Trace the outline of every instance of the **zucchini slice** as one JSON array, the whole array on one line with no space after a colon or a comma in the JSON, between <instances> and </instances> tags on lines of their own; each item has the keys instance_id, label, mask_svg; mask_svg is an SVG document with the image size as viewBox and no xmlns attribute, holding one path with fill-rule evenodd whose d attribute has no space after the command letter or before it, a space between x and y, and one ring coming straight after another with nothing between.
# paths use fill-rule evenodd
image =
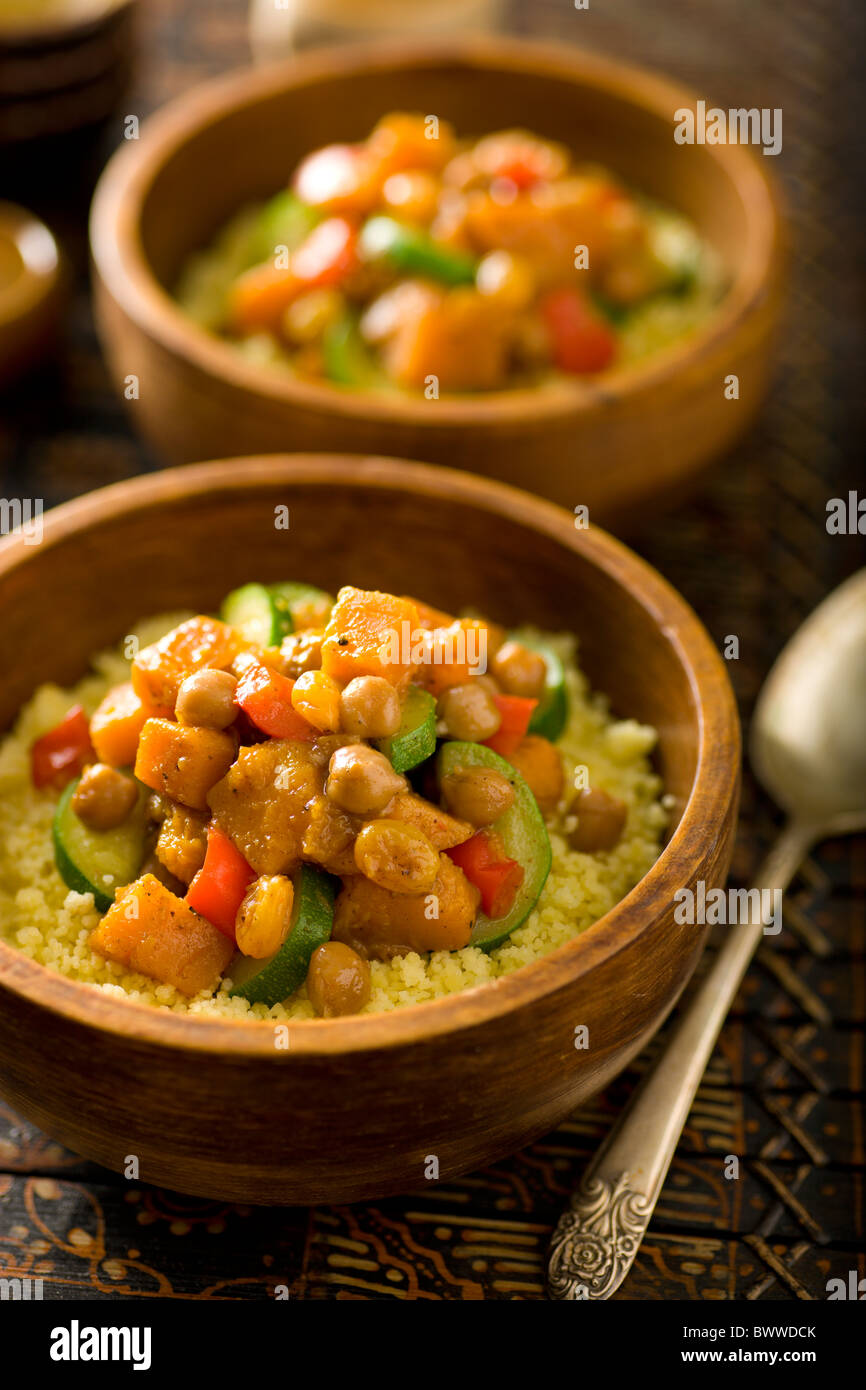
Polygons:
<instances>
[{"instance_id":1,"label":"zucchini slice","mask_svg":"<svg viewBox=\"0 0 866 1390\"><path fill-rule=\"evenodd\" d=\"M223 602L220 614L222 620L239 630L244 639L262 647L276 646L294 629L290 614L279 606L270 588L259 583L249 583L231 592Z\"/></svg>"},{"instance_id":2,"label":"zucchini slice","mask_svg":"<svg viewBox=\"0 0 866 1390\"><path fill-rule=\"evenodd\" d=\"M220 615L223 620L240 631L246 640L263 647L279 645L285 637L299 628L324 626L334 602L332 596L314 586L297 582L286 582L269 585L249 583L231 592L223 602Z\"/></svg>"},{"instance_id":3,"label":"zucchini slice","mask_svg":"<svg viewBox=\"0 0 866 1390\"><path fill-rule=\"evenodd\" d=\"M82 822L72 809L71 802L80 779L76 779L66 787L57 806L53 823L53 839L56 865L61 877L68 887L80 893L92 892L97 910L104 913L112 905L116 889L133 881L137 876L145 856L146 818L145 809L147 789L139 785L138 802L126 820L118 827L105 831L92 830Z\"/></svg>"},{"instance_id":4,"label":"zucchini slice","mask_svg":"<svg viewBox=\"0 0 866 1390\"><path fill-rule=\"evenodd\" d=\"M498 771L510 781L515 791L515 803L489 828L499 836L509 857L520 863L524 870L524 878L510 912L503 918L491 919L480 913L473 929L469 944L487 952L502 944L527 917L537 901L550 871L552 855L548 833L534 796L525 781L511 764L482 744L454 741L443 743L438 756L438 771L440 782L448 774L461 768L484 767Z\"/></svg>"},{"instance_id":5,"label":"zucchini slice","mask_svg":"<svg viewBox=\"0 0 866 1390\"><path fill-rule=\"evenodd\" d=\"M291 625L288 632L300 629L325 627L335 601L332 595L314 586L301 582L289 581L268 586L268 590L278 611Z\"/></svg>"},{"instance_id":6,"label":"zucchini slice","mask_svg":"<svg viewBox=\"0 0 866 1390\"><path fill-rule=\"evenodd\" d=\"M374 741L375 747L389 759L396 772L401 773L411 770L432 755L436 746L436 701L430 693L410 684L403 704L400 725L395 735Z\"/></svg>"},{"instance_id":7,"label":"zucchini slice","mask_svg":"<svg viewBox=\"0 0 866 1390\"><path fill-rule=\"evenodd\" d=\"M339 319L326 329L322 342L322 348L326 375L329 380L341 385L370 389L384 389L393 385L369 350L360 333L356 321L348 315Z\"/></svg>"},{"instance_id":8,"label":"zucchini slice","mask_svg":"<svg viewBox=\"0 0 866 1390\"><path fill-rule=\"evenodd\" d=\"M260 960L238 954L231 963L227 972L233 982L229 997L238 997L272 1006L286 999L296 991L305 980L311 957L316 948L329 939L331 934L338 881L316 866L304 863L293 877L295 893L291 929L281 947L270 958Z\"/></svg>"},{"instance_id":9,"label":"zucchini slice","mask_svg":"<svg viewBox=\"0 0 866 1390\"><path fill-rule=\"evenodd\" d=\"M569 701L563 664L555 650L542 640L533 640L522 636L515 639L542 656L547 668L544 693L530 719L529 732L540 735L554 743L558 740L567 724L569 713Z\"/></svg>"}]
</instances>

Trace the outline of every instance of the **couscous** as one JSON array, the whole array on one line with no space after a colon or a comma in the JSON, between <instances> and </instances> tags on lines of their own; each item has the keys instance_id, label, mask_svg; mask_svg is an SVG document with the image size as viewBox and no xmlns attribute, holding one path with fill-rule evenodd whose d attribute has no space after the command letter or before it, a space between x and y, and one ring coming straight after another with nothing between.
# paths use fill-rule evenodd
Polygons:
<instances>
[{"instance_id":1,"label":"couscous","mask_svg":"<svg viewBox=\"0 0 866 1390\"><path fill-rule=\"evenodd\" d=\"M630 720L615 720L577 667L574 639L525 629L511 633L479 616L455 618L414 598L344 587L334 599L307 584L246 585L228 596L218 618L197 614L151 620L93 663L93 672L71 690L42 686L0 747L0 919L4 939L49 968L131 1000L190 1014L242 1019L298 1019L390 1010L483 984L534 960L587 928L632 888L656 859L665 821L661 785L648 760L656 733Z\"/></svg>"}]
</instances>

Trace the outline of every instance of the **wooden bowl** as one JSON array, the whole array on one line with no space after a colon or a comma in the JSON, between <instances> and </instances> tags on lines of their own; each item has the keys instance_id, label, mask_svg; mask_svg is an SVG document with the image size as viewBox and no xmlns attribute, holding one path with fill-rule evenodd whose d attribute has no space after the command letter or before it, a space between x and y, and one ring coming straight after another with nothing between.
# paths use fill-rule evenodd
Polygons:
<instances>
[{"instance_id":1,"label":"wooden bowl","mask_svg":"<svg viewBox=\"0 0 866 1390\"><path fill-rule=\"evenodd\" d=\"M576 530L568 513L520 492L459 473L387 459L292 456L227 461L143 477L86 496L47 515L41 546L11 537L0 543L0 647L11 655L0 693L0 727L6 727L36 686L47 680L72 681L84 672L89 654L118 639L139 616L184 605L212 610L227 588L249 579L299 576L332 589L343 582L417 593L449 609L472 602L504 622L527 620L579 632L585 669L621 714L652 722L659 730L658 766L674 804L672 833L660 859L635 889L584 935L518 972L466 993L381 1015L290 1023L287 1051L276 1045L274 1025L192 1018L115 999L36 964L12 947L0 943L0 1090L16 1109L73 1150L117 1170L135 1153L143 1180L210 1197L266 1203L350 1201L423 1186L426 1156L437 1156L441 1180L494 1160L554 1127L574 1106L607 1084L644 1045L681 992L701 952L704 929L675 923L673 893L703 878L709 888L724 883L735 829L739 760L738 718L722 660L692 611L651 568L599 529ZM575 1026L589 1026L590 1050L574 1050ZM290 530L274 529L274 508L290 508Z\"/></svg>"},{"instance_id":2,"label":"wooden bowl","mask_svg":"<svg viewBox=\"0 0 866 1390\"><path fill-rule=\"evenodd\" d=\"M653 75L573 50L491 38L332 51L208 84L162 110L110 163L94 198L91 229L96 300L103 341L117 386L138 375L141 387L132 407L134 421L171 461L290 449L375 451L445 463L533 489L569 507L587 503L594 518L616 516L676 490L709 459L723 452L751 421L768 386L769 345L780 299L780 216L765 160L738 146L679 146L673 141L674 111L694 103L691 94ZM361 138L392 107L438 113L469 134L521 123L613 168L635 186L686 212L726 262L731 289L697 333L646 362L596 379L567 379L544 388L429 400L383 396L293 380L277 368L254 365L189 320L169 294L187 254L205 245L240 206L275 193L304 153L326 142ZM725 376L739 376L739 400L725 399Z\"/></svg>"}]
</instances>

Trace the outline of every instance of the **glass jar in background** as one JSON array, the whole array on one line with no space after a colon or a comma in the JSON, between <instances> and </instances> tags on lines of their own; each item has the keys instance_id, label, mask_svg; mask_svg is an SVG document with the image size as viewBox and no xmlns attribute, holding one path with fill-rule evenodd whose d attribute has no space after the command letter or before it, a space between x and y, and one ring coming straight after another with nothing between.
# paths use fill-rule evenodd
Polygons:
<instances>
[{"instance_id":1,"label":"glass jar in background","mask_svg":"<svg viewBox=\"0 0 866 1390\"><path fill-rule=\"evenodd\" d=\"M505 0L250 0L250 40L254 61L263 62L287 56L298 49L323 44L402 36L446 36L457 33L490 31L498 27L505 8Z\"/></svg>"}]
</instances>

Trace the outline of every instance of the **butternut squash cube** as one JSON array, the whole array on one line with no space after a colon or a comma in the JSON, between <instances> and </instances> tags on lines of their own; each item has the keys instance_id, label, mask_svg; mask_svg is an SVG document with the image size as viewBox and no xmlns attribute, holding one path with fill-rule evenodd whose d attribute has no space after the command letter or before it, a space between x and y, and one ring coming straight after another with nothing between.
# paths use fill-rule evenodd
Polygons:
<instances>
[{"instance_id":1,"label":"butternut squash cube","mask_svg":"<svg viewBox=\"0 0 866 1390\"><path fill-rule=\"evenodd\" d=\"M336 901L332 937L373 958L386 959L412 951L458 950L467 945L477 916L480 899L479 891L447 856L441 854L439 874L429 893L411 896L386 890L361 874L346 879ZM434 903L438 916L431 916L431 909Z\"/></svg>"},{"instance_id":2,"label":"butternut squash cube","mask_svg":"<svg viewBox=\"0 0 866 1390\"><path fill-rule=\"evenodd\" d=\"M300 861L304 836L309 822L308 805L323 792L324 769L312 759L311 745L295 741L271 739L264 743L241 748L238 757L222 779L211 789L208 800L219 826L232 840L258 875L286 874Z\"/></svg>"},{"instance_id":3,"label":"butternut squash cube","mask_svg":"<svg viewBox=\"0 0 866 1390\"><path fill-rule=\"evenodd\" d=\"M234 954L234 945L227 937L173 894L153 874L145 874L134 883L118 891L115 901L89 939L92 949L107 959L117 962L191 996L203 990L214 991Z\"/></svg>"},{"instance_id":4,"label":"butternut squash cube","mask_svg":"<svg viewBox=\"0 0 866 1390\"><path fill-rule=\"evenodd\" d=\"M127 682L111 689L103 699L91 719L90 728L91 740L99 761L113 767L131 766L135 761L139 738L146 721L152 712L137 696L131 683Z\"/></svg>"},{"instance_id":5,"label":"butternut squash cube","mask_svg":"<svg viewBox=\"0 0 866 1390\"><path fill-rule=\"evenodd\" d=\"M419 624L418 610L413 600L377 591L365 591L347 585L340 590L324 633L322 645L322 669L336 680L346 683L355 677L367 675L379 676L399 687L409 680L414 669L411 657L412 648L417 639Z\"/></svg>"},{"instance_id":6,"label":"butternut squash cube","mask_svg":"<svg viewBox=\"0 0 866 1390\"><path fill-rule=\"evenodd\" d=\"M141 650L133 661L131 673L132 684L137 696L157 714L173 714L180 684L191 673L207 667L228 667L241 648L241 640L233 629L219 620L199 615L181 624L156 643Z\"/></svg>"},{"instance_id":7,"label":"butternut squash cube","mask_svg":"<svg viewBox=\"0 0 866 1390\"><path fill-rule=\"evenodd\" d=\"M199 810L207 808L207 792L224 777L235 758L236 746L234 737L227 732L198 727L181 725L164 718L150 718L145 723L139 741L134 770L137 779L171 800Z\"/></svg>"}]
</instances>

